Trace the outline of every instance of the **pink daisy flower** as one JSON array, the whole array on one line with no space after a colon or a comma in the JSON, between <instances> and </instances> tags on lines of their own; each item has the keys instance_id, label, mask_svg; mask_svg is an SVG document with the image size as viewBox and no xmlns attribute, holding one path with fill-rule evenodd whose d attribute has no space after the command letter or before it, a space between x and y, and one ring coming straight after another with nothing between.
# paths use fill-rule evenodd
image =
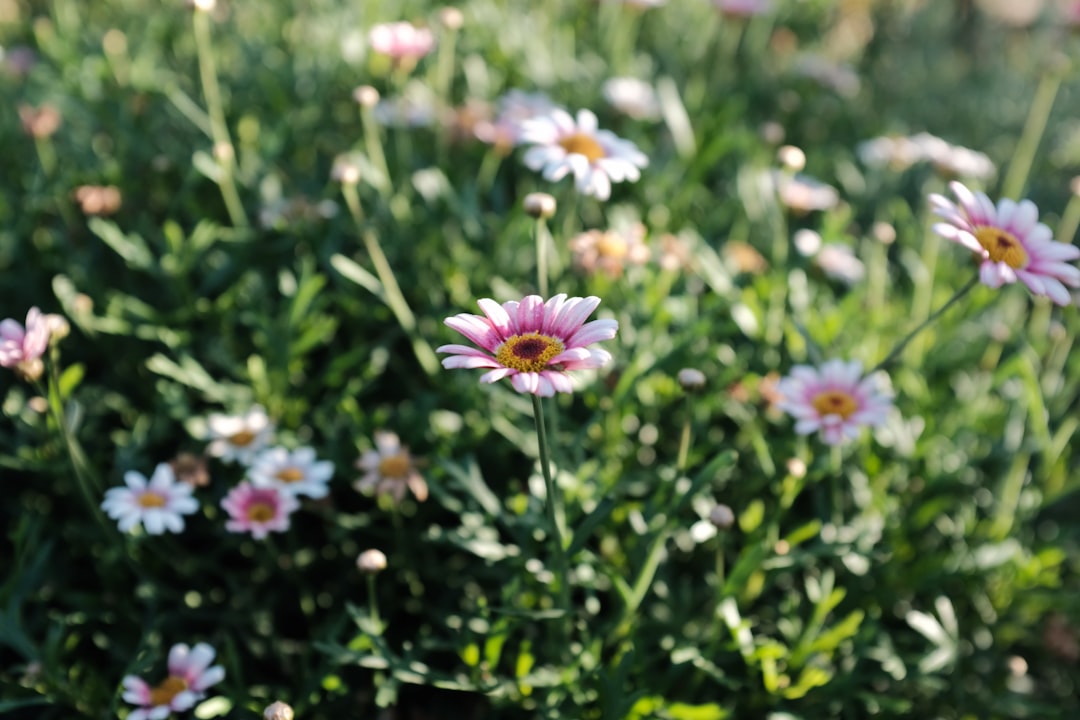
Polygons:
<instances>
[{"instance_id":1,"label":"pink daisy flower","mask_svg":"<svg viewBox=\"0 0 1080 720\"><path fill-rule=\"evenodd\" d=\"M579 110L576 120L562 109L554 109L550 114L525 121L522 127L520 142L533 145L524 154L524 164L532 170L542 170L544 179L557 182L572 172L578 192L604 200L609 199L612 182L635 181L640 178L640 169L648 166L648 158L631 142L618 137L610 131L599 129L596 115L588 110Z\"/></svg>"},{"instance_id":2,"label":"pink daisy flower","mask_svg":"<svg viewBox=\"0 0 1080 720\"><path fill-rule=\"evenodd\" d=\"M50 337L50 326L46 315L42 314L37 307L31 307L27 314L25 326L10 318L0 321L0 366L10 368L39 359L47 349Z\"/></svg>"},{"instance_id":3,"label":"pink daisy flower","mask_svg":"<svg viewBox=\"0 0 1080 720\"><path fill-rule=\"evenodd\" d=\"M255 539L263 539L271 532L285 532L290 526L290 514L299 508L299 502L296 497L277 486L256 487L245 480L232 489L222 501L221 506L229 513L230 519L226 524L226 529L231 532L250 532Z\"/></svg>"},{"instance_id":4,"label":"pink daisy flower","mask_svg":"<svg viewBox=\"0 0 1080 720\"><path fill-rule=\"evenodd\" d=\"M500 304L489 298L477 301L486 316L460 314L446 319L445 324L465 336L480 348L454 344L439 347L436 351L451 354L442 361L444 368L492 368L479 379L488 384L509 376L515 391L550 397L556 392L573 392L569 371L602 367L612 359L606 350L588 348L589 344L614 338L618 328L617 320L606 319L584 322L600 303L599 297L571 298L561 293L547 301L536 295Z\"/></svg>"},{"instance_id":5,"label":"pink daisy flower","mask_svg":"<svg viewBox=\"0 0 1080 720\"><path fill-rule=\"evenodd\" d=\"M980 281L993 289L1020 279L1034 295L1047 297L1062 307L1071 303L1072 298L1065 286L1080 287L1080 269L1065 262L1080 259L1080 247L1055 241L1048 226L1038 221L1038 208L1030 200L1014 201L1003 197L995 207L986 194L972 191L959 182L951 182L950 187L959 201L959 205L938 194L931 194L929 198L935 213L947 221L933 225L934 232L973 251L980 259Z\"/></svg>"},{"instance_id":6,"label":"pink daisy flower","mask_svg":"<svg viewBox=\"0 0 1080 720\"><path fill-rule=\"evenodd\" d=\"M206 643L200 643L191 648L184 644L174 645L170 651L168 662L169 676L158 685L153 687L137 676L127 676L123 678L122 685L124 689L123 700L140 708L127 715L128 720L165 720L172 712L187 710L206 695L205 690L223 680L225 673L221 666L209 666L215 655L214 649Z\"/></svg>"},{"instance_id":7,"label":"pink daisy flower","mask_svg":"<svg viewBox=\"0 0 1080 720\"><path fill-rule=\"evenodd\" d=\"M856 438L863 426L877 427L884 423L892 403L891 395L878 387L874 377L863 377L861 363L856 361L829 360L818 368L802 365L795 366L789 375L779 382L777 391L783 398L777 405L796 419L795 432L804 435L820 430L825 444L838 446L847 440Z\"/></svg>"},{"instance_id":8,"label":"pink daisy flower","mask_svg":"<svg viewBox=\"0 0 1080 720\"><path fill-rule=\"evenodd\" d=\"M369 38L372 49L379 53L387 55L397 61L415 61L431 52L435 45L435 39L433 34L429 29L415 26L408 22L398 22L377 24L370 29Z\"/></svg>"}]
</instances>

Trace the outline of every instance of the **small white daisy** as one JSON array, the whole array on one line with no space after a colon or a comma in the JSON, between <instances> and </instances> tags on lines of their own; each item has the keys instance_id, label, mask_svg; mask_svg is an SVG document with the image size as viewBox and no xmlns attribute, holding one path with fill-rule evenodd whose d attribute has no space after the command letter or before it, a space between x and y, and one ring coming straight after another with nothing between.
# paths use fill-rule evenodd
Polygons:
<instances>
[{"instance_id":1,"label":"small white daisy","mask_svg":"<svg viewBox=\"0 0 1080 720\"><path fill-rule=\"evenodd\" d=\"M224 461L250 465L257 455L269 442L273 433L274 427L262 406L255 405L246 414L232 416L221 414L211 414L208 419L209 441L207 453Z\"/></svg>"},{"instance_id":2,"label":"small white daisy","mask_svg":"<svg viewBox=\"0 0 1080 720\"><path fill-rule=\"evenodd\" d=\"M610 196L612 182L637 181L640 177L640 169L648 166L648 159L632 142L620 138L610 131L599 129L596 115L588 110L579 110L576 120L564 110L555 109L550 114L525 121L520 142L533 145L525 153L524 162L531 170L542 170L544 178L556 182L572 172L578 192L606 201Z\"/></svg>"},{"instance_id":3,"label":"small white daisy","mask_svg":"<svg viewBox=\"0 0 1080 720\"><path fill-rule=\"evenodd\" d=\"M329 490L327 484L333 474L333 463L329 461L317 461L314 449L307 447L302 447L291 452L283 447L275 447L264 451L257 456L248 472L253 485L257 487L275 487L293 496L305 496L315 499L326 497Z\"/></svg>"},{"instance_id":4,"label":"small white daisy","mask_svg":"<svg viewBox=\"0 0 1080 720\"><path fill-rule=\"evenodd\" d=\"M182 515L194 513L198 508L198 503L192 496L193 486L178 482L170 465L162 462L156 468L149 482L144 475L136 471L127 471L123 477L127 486L108 489L101 507L113 519L118 521L118 528L123 532L128 532L141 523L148 534L157 535L166 531L178 533L183 531L185 524Z\"/></svg>"}]
</instances>

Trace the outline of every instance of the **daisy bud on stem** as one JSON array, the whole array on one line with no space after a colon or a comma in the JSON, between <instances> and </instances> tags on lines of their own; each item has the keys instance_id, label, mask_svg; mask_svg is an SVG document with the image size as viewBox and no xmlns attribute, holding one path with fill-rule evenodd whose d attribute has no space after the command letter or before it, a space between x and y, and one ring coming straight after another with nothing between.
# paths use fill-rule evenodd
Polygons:
<instances>
[{"instance_id":1,"label":"daisy bud on stem","mask_svg":"<svg viewBox=\"0 0 1080 720\"><path fill-rule=\"evenodd\" d=\"M542 297L546 297L548 288L547 275L547 258L546 247L549 236L546 228L545 219L552 217L556 210L556 201L551 195L544 193L529 193L524 199L523 206L527 214L536 220L534 227L534 236L537 258L537 269L538 291Z\"/></svg>"},{"instance_id":2,"label":"daisy bud on stem","mask_svg":"<svg viewBox=\"0 0 1080 720\"><path fill-rule=\"evenodd\" d=\"M678 382L686 392L684 402L684 422L681 435L676 467L681 473L686 467L691 443L692 429L692 394L698 392L705 386L706 380L705 374L695 368L683 368L677 375Z\"/></svg>"},{"instance_id":3,"label":"daisy bud on stem","mask_svg":"<svg viewBox=\"0 0 1080 720\"><path fill-rule=\"evenodd\" d=\"M357 559L357 566L361 573L365 575L367 586L370 618L373 625L373 631L381 635L382 625L378 608L376 590L376 576L387 567L387 559L384 553L377 549L369 549L360 554Z\"/></svg>"},{"instance_id":4,"label":"daisy bud on stem","mask_svg":"<svg viewBox=\"0 0 1080 720\"><path fill-rule=\"evenodd\" d=\"M285 703L280 701L276 701L264 709L263 716L264 720L294 720L294 712L292 707Z\"/></svg>"}]
</instances>

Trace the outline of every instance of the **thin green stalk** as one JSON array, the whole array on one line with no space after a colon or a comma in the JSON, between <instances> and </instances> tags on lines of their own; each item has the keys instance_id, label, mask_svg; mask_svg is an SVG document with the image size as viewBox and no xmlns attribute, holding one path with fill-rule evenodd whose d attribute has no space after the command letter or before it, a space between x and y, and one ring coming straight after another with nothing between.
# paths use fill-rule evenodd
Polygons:
<instances>
[{"instance_id":1,"label":"thin green stalk","mask_svg":"<svg viewBox=\"0 0 1080 720\"><path fill-rule=\"evenodd\" d=\"M546 248L548 238L544 219L542 217L536 219L534 227L534 237L536 249L537 283L538 291L541 297L546 301L548 298L548 278L547 255Z\"/></svg>"},{"instance_id":2,"label":"thin green stalk","mask_svg":"<svg viewBox=\"0 0 1080 720\"><path fill-rule=\"evenodd\" d=\"M684 404L684 421L680 439L676 467L679 473L684 472L687 465L692 436L692 402L691 397L687 394Z\"/></svg>"},{"instance_id":3,"label":"thin green stalk","mask_svg":"<svg viewBox=\"0 0 1080 720\"><path fill-rule=\"evenodd\" d=\"M391 178L384 151L380 129L375 119L372 106L362 105L361 110L361 118L365 147L368 157L375 166L379 176L377 183L373 183L384 197L388 196L392 186Z\"/></svg>"},{"instance_id":4,"label":"thin green stalk","mask_svg":"<svg viewBox=\"0 0 1080 720\"><path fill-rule=\"evenodd\" d=\"M218 84L213 46L211 38L209 13L197 9L193 14L193 26L201 83L210 121L211 135L215 148L214 156L219 162L222 172L219 184L229 217L235 227L246 228L249 224L235 184L235 149L230 137L224 114L223 104Z\"/></svg>"},{"instance_id":5,"label":"thin green stalk","mask_svg":"<svg viewBox=\"0 0 1080 720\"><path fill-rule=\"evenodd\" d=\"M381 634L382 628L382 624L377 602L376 585L376 577L374 573L368 573L366 577L368 599L369 615L373 625Z\"/></svg>"},{"instance_id":6,"label":"thin green stalk","mask_svg":"<svg viewBox=\"0 0 1080 720\"><path fill-rule=\"evenodd\" d=\"M568 564L563 536L558 517L560 497L551 472L550 463L550 452L547 439L544 416L543 405L539 396L532 395L535 424L538 440L539 456L546 492L545 508L552 541L552 562L558 590L557 609L564 613L564 620L560 623L565 640L567 635L570 607Z\"/></svg>"},{"instance_id":7,"label":"thin green stalk","mask_svg":"<svg viewBox=\"0 0 1080 720\"><path fill-rule=\"evenodd\" d=\"M899 342L886 357L871 369L867 374L869 375L883 369L898 357L912 339L941 316L980 282L979 276L977 275L972 278L961 288L944 304L921 323Z\"/></svg>"},{"instance_id":8,"label":"thin green stalk","mask_svg":"<svg viewBox=\"0 0 1080 720\"><path fill-rule=\"evenodd\" d=\"M374 233L366 226L355 183L342 183L342 193L352 216L359 229L362 240L374 266L382 288L383 299L394 314L400 325L410 339L417 359L426 373L433 375L439 371L440 364L430 345L418 333L416 319L400 289L393 271Z\"/></svg>"},{"instance_id":9,"label":"thin green stalk","mask_svg":"<svg viewBox=\"0 0 1080 720\"><path fill-rule=\"evenodd\" d=\"M1008 172L1002 184L1002 195L1009 197L1016 197L1023 191L1039 144L1044 134L1051 111L1064 76L1059 70L1051 69L1042 76L1031 105L1022 134L1012 158Z\"/></svg>"},{"instance_id":10,"label":"thin green stalk","mask_svg":"<svg viewBox=\"0 0 1080 720\"><path fill-rule=\"evenodd\" d=\"M1058 229L1056 239L1063 243L1072 244L1078 228L1080 225L1080 196L1074 193L1071 197L1058 224Z\"/></svg>"}]
</instances>

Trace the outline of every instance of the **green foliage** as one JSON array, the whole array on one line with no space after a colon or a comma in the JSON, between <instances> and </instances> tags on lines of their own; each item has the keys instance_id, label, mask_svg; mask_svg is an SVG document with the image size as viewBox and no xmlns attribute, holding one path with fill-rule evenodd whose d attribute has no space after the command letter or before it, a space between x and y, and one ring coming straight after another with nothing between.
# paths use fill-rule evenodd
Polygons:
<instances>
[{"instance_id":1,"label":"green foliage","mask_svg":"<svg viewBox=\"0 0 1080 720\"><path fill-rule=\"evenodd\" d=\"M0 471L10 492L0 513L0 713L19 718L124 718L123 676L160 680L172 644L210 642L227 675L191 713L195 718L256 718L278 698L305 720L368 716L392 707L395 718L787 719L832 717L1069 718L1078 714L1078 494L1076 310L1032 298L1022 285L976 289L915 339L889 369L897 407L885 426L836 451L800 435L769 400L791 365L839 357L874 365L973 275L967 252L932 233L926 195L947 188L939 168L868 167L855 150L864 139L926 131L986 153L1000 170L985 186L992 198L1017 177L1061 241L1074 241L1079 208L1067 185L1078 155L1076 75L1063 59L1078 42L1048 17L1020 30L964 3L790 1L749 22L722 17L704 0L639 11L614 2L467 0L461 30L448 30L430 2L224 2L209 16L159 0L0 1L5 168L0 184L0 315L21 320L31 304L71 321L37 384L3 371ZM546 407L569 578L556 577L531 403L502 383L480 386L475 372L432 367L431 347L459 341L441 322L485 297L513 300L536 290L534 228L520 201L535 190L558 198L549 250L551 291L603 297L598 315L619 320L613 363ZM227 532L221 501L244 470L214 460L183 535L121 534L99 508L106 489L185 452L202 453L210 413L241 413L257 403L275 420L281 445L313 447L336 467L328 499L304 502L287 533L260 541ZM567 109L588 108L650 157L639 182L617 184L607 204L575 194L569 180L554 184L474 137L450 110L515 89L542 90ZM614 277L577 271L565 243L580 231L643 222L655 256L667 241L682 246L686 261L663 270L656 259ZM353 491L354 463L380 429L394 431L420 461L431 497L395 504ZM781 142L803 148L808 173L838 189L838 205L801 213L780 202L771 180ZM430 24L440 46L409 73L367 50L366 30L376 22L406 18ZM366 83L388 98L427 88L437 107L430 127L381 127L356 105L352 89ZM625 74L653 83L664 111L657 120L626 118L602 101L602 81ZM801 229L853 250L866 274L851 285L828 274L792 242ZM62 125L50 137L29 138L17 120L17 105L57 107ZM115 185L124 200L114 214L85 213L74 193L82 185ZM335 156L357 151L361 182L345 192L330 178ZM357 572L355 558L366 547L385 551L389 567L373 579ZM686 394L675 378L687 366L708 377L704 392ZM717 531L706 519L717 502L734 509L735 525ZM205 29L222 103L207 91ZM1030 129L1044 91L1053 103L1045 129ZM15 68L20 46L37 56L29 73ZM556 600L570 582L571 612Z\"/></svg>"}]
</instances>

